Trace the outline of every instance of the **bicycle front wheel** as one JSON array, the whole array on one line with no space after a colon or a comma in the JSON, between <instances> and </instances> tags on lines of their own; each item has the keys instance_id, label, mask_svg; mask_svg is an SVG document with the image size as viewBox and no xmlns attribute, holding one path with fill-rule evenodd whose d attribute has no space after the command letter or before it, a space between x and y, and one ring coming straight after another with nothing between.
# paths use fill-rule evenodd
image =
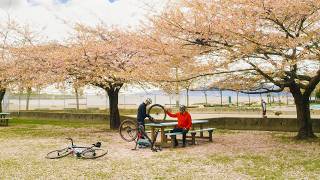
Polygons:
<instances>
[{"instance_id":1,"label":"bicycle front wheel","mask_svg":"<svg viewBox=\"0 0 320 180\"><path fill-rule=\"evenodd\" d=\"M51 159L56 159L64 157L70 154L71 154L72 150L71 152L70 148L63 148L65 149L56 150L49 152L46 156L46 158Z\"/></svg>"},{"instance_id":2,"label":"bicycle front wheel","mask_svg":"<svg viewBox=\"0 0 320 180\"><path fill-rule=\"evenodd\" d=\"M81 153L81 157L87 159L95 159L103 156L107 154L109 152L103 149L91 149L93 148L85 150Z\"/></svg>"},{"instance_id":3,"label":"bicycle front wheel","mask_svg":"<svg viewBox=\"0 0 320 180\"><path fill-rule=\"evenodd\" d=\"M119 130L120 135L122 139L128 142L130 142L134 141L137 137L138 130L137 123L127 119L128 120L124 120L120 125Z\"/></svg>"},{"instance_id":4,"label":"bicycle front wheel","mask_svg":"<svg viewBox=\"0 0 320 180\"><path fill-rule=\"evenodd\" d=\"M166 118L166 114L165 110L163 106L159 104L153 104L148 110L148 114L156 120L165 120Z\"/></svg>"}]
</instances>

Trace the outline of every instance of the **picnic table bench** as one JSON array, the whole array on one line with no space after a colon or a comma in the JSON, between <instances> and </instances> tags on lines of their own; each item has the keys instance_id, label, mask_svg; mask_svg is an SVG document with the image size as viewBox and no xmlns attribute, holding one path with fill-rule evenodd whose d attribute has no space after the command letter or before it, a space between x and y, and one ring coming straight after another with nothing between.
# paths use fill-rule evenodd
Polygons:
<instances>
[{"instance_id":1,"label":"picnic table bench","mask_svg":"<svg viewBox=\"0 0 320 180\"><path fill-rule=\"evenodd\" d=\"M207 128L203 129L199 129L187 131L189 132L186 134L191 134L192 141L192 145L196 145L195 144L196 133L198 132L202 133L202 137L200 136L202 138L206 138L204 137L203 136L203 132L206 132L206 130L209 134L209 138L208 136L209 142L212 142L212 134L215 129L216 128ZM170 136L171 138L171 147L175 147L175 142L177 134L178 135L183 135L183 132L173 132L175 133L168 132L170 133L165 133L166 136Z\"/></svg>"},{"instance_id":2,"label":"picnic table bench","mask_svg":"<svg viewBox=\"0 0 320 180\"><path fill-rule=\"evenodd\" d=\"M11 114L9 113L0 113L0 126L8 126L8 123L11 118L10 118L7 116Z\"/></svg>"},{"instance_id":3,"label":"picnic table bench","mask_svg":"<svg viewBox=\"0 0 320 180\"><path fill-rule=\"evenodd\" d=\"M166 145L168 140L167 136L169 136L172 138L176 138L176 135L182 134L182 132L176 133L178 134L168 132L167 128L169 127L173 127L178 124L176 120L175 122L169 122L153 123L149 123L145 124L145 126L149 126L151 129L151 137L152 139L155 131L155 128L157 128L161 129L160 133L161 133L160 139L161 141L161 145L164 146ZM187 133L190 133L192 138L193 135L193 144L195 144L195 136L198 131L200 134L199 138L209 138L209 142L211 140L212 142L212 133L214 129L215 128L209 129L211 128L204 129L203 126L204 124L208 123L208 120L193 120L192 123L192 129ZM208 131L209 133L209 137L203 137L203 132L205 132ZM195 125L199 125L200 127L200 129L195 130ZM173 140L171 138L171 145Z\"/></svg>"}]
</instances>

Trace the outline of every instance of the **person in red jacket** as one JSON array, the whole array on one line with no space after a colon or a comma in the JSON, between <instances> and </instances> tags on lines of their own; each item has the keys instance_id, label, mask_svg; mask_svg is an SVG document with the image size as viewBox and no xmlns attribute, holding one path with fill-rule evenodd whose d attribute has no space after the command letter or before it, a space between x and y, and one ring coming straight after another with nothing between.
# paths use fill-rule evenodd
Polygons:
<instances>
[{"instance_id":1,"label":"person in red jacket","mask_svg":"<svg viewBox=\"0 0 320 180\"><path fill-rule=\"evenodd\" d=\"M167 109L166 112L170 117L176 117L178 119L178 123L174 129L173 128L172 132L183 132L183 146L187 145L186 144L186 133L188 132L192 125L192 121L191 116L186 110L186 106L182 105L179 108L179 112L174 114L170 113ZM175 143L176 147L178 145L178 141L176 139Z\"/></svg>"}]
</instances>

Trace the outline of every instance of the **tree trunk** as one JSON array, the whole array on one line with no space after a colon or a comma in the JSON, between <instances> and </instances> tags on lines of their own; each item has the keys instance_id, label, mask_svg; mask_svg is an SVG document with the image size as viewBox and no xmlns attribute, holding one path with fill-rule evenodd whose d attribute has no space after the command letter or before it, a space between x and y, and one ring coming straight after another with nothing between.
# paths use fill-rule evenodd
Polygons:
<instances>
[{"instance_id":1,"label":"tree trunk","mask_svg":"<svg viewBox=\"0 0 320 180\"><path fill-rule=\"evenodd\" d=\"M2 112L2 104L5 93L6 93L6 89L0 89L0 112Z\"/></svg>"},{"instance_id":2,"label":"tree trunk","mask_svg":"<svg viewBox=\"0 0 320 180\"><path fill-rule=\"evenodd\" d=\"M237 90L237 108L239 105L239 92Z\"/></svg>"},{"instance_id":3,"label":"tree trunk","mask_svg":"<svg viewBox=\"0 0 320 180\"><path fill-rule=\"evenodd\" d=\"M118 106L118 102L119 92L123 84L115 86L108 87L110 88L105 89L108 95L109 99L110 123L110 128L113 129L118 129L120 125L120 116Z\"/></svg>"},{"instance_id":4,"label":"tree trunk","mask_svg":"<svg viewBox=\"0 0 320 180\"><path fill-rule=\"evenodd\" d=\"M280 107L281 105L281 97L279 92L278 94L278 101Z\"/></svg>"},{"instance_id":5,"label":"tree trunk","mask_svg":"<svg viewBox=\"0 0 320 180\"><path fill-rule=\"evenodd\" d=\"M207 98L207 93L208 92L204 91L205 99L205 105L209 104L208 103Z\"/></svg>"},{"instance_id":6,"label":"tree trunk","mask_svg":"<svg viewBox=\"0 0 320 180\"><path fill-rule=\"evenodd\" d=\"M27 93L26 104L26 110L29 110L30 94L31 95L32 90L29 86L27 89Z\"/></svg>"},{"instance_id":7,"label":"tree trunk","mask_svg":"<svg viewBox=\"0 0 320 180\"><path fill-rule=\"evenodd\" d=\"M189 89L187 87L186 91L187 99L187 107L189 107Z\"/></svg>"},{"instance_id":8,"label":"tree trunk","mask_svg":"<svg viewBox=\"0 0 320 180\"><path fill-rule=\"evenodd\" d=\"M220 104L221 108L223 105L222 92L222 90L220 90Z\"/></svg>"},{"instance_id":9,"label":"tree trunk","mask_svg":"<svg viewBox=\"0 0 320 180\"><path fill-rule=\"evenodd\" d=\"M299 130L297 135L297 139L303 139L314 138L316 137L313 131L312 126L312 122L310 114L310 102L309 97L304 97L301 93L295 92L296 91L290 89L293 95L296 106L297 116L297 118Z\"/></svg>"},{"instance_id":10,"label":"tree trunk","mask_svg":"<svg viewBox=\"0 0 320 180\"><path fill-rule=\"evenodd\" d=\"M78 88L73 88L75 89L76 101L76 109L79 110L79 95Z\"/></svg>"}]
</instances>

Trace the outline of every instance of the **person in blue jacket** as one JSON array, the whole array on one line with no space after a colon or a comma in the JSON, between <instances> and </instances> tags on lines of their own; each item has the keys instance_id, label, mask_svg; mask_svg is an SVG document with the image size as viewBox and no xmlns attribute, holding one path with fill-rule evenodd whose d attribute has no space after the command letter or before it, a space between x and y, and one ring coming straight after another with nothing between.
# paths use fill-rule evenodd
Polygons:
<instances>
[{"instance_id":1,"label":"person in blue jacket","mask_svg":"<svg viewBox=\"0 0 320 180\"><path fill-rule=\"evenodd\" d=\"M143 125L145 128L145 121L144 121L146 117L150 118L151 120L152 118L148 113L147 115L146 108L147 106L151 104L152 104L152 100L151 98L147 98L143 103L139 105L137 115L137 120L139 125Z\"/></svg>"}]
</instances>

